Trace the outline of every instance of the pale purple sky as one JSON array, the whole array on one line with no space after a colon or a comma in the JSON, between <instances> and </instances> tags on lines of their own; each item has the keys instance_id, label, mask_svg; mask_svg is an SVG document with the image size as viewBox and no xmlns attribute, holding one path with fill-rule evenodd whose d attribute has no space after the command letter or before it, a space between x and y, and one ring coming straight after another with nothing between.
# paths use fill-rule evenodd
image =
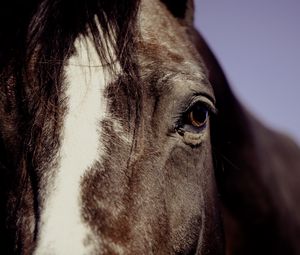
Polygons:
<instances>
[{"instance_id":1,"label":"pale purple sky","mask_svg":"<svg viewBox=\"0 0 300 255\"><path fill-rule=\"evenodd\" d=\"M236 94L244 104L262 120L271 126L289 133L300 143L300 0L253 0L249 1L231 0L196 0L196 26L203 34L219 59Z\"/></svg>"}]
</instances>

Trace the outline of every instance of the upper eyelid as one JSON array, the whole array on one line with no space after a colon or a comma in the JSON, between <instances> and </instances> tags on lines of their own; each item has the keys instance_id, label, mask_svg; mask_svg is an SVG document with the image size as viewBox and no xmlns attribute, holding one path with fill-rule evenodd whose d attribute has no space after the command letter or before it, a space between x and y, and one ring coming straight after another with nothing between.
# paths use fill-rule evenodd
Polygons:
<instances>
[{"instance_id":1,"label":"upper eyelid","mask_svg":"<svg viewBox=\"0 0 300 255\"><path fill-rule=\"evenodd\" d=\"M203 93L199 94L199 93L195 95L194 95L185 106L185 107L186 108L182 109L183 114L184 113L188 112L195 104L200 103L204 104L208 109L208 110L214 114L217 114L218 111L217 110L216 106L215 106L213 98L206 94L207 93Z\"/></svg>"},{"instance_id":2,"label":"upper eyelid","mask_svg":"<svg viewBox=\"0 0 300 255\"><path fill-rule=\"evenodd\" d=\"M177 126L181 125L184 117L192 108L195 104L200 103L207 107L210 113L217 115L218 111L213 102L213 98L208 95L205 93L197 93L191 97L187 100L184 101L184 102L179 109L177 113L177 114L174 115L175 126Z\"/></svg>"}]
</instances>

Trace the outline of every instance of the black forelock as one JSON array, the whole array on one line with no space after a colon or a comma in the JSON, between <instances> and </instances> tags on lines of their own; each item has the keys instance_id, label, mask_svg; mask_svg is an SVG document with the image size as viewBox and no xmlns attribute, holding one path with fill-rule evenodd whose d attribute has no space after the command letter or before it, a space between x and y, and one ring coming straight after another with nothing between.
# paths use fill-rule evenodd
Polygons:
<instances>
[{"instance_id":1,"label":"black forelock","mask_svg":"<svg viewBox=\"0 0 300 255\"><path fill-rule=\"evenodd\" d=\"M44 60L50 61L57 60L62 60L71 48L76 37L80 34L84 34L89 30L92 35L100 56L104 63L110 60L105 51L109 42L122 64L128 61L125 59L128 57L127 50L130 46L135 28L135 19L139 5L139 0L128 0L124 1L112 0L34 0L29 1L17 0L12 0L8 1L4 0L0 4L0 67L3 67L11 59L30 56L36 50L38 45L41 47L38 52ZM98 33L100 25L103 34Z\"/></svg>"}]
</instances>

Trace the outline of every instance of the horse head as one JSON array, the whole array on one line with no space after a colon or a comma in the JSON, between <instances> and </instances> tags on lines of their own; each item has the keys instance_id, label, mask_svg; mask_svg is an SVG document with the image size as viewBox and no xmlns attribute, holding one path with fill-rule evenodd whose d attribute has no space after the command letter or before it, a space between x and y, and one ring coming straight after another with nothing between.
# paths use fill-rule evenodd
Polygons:
<instances>
[{"instance_id":1,"label":"horse head","mask_svg":"<svg viewBox=\"0 0 300 255\"><path fill-rule=\"evenodd\" d=\"M193 0L132 0L124 1L110 0L72 1L66 0L40 1L1 3L1 63L0 109L1 229L5 236L1 241L2 253L31 254L224 254L264 254L297 253L300 227L298 186L296 181L299 174L298 148L289 138L268 129L245 110L232 93L224 74L205 41L193 26ZM8 16L14 17L4 28Z\"/></svg>"}]
</instances>

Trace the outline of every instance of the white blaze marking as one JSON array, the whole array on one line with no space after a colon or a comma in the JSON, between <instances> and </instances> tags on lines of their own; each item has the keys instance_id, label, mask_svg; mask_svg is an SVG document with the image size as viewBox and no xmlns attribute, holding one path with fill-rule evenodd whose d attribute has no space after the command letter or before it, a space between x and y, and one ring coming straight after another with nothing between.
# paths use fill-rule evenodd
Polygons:
<instances>
[{"instance_id":1,"label":"white blaze marking","mask_svg":"<svg viewBox=\"0 0 300 255\"><path fill-rule=\"evenodd\" d=\"M65 69L67 87L66 91L67 103L66 115L64 120L61 147L57 156L58 164L58 169L55 169L54 186L52 182L49 187L49 196L45 198L45 202L41 216L41 222L38 243L35 253L36 255L45 254L87 254L92 253L92 247L87 247L83 244L87 237L92 235L87 226L83 221L81 215L81 203L80 198L81 194L80 185L81 178L85 173L101 155L101 150L99 126L100 122L104 118L106 109L106 103L103 93L108 76L101 64L94 47L89 39L79 38L75 43L77 54L71 57L68 64Z\"/></svg>"}]
</instances>

